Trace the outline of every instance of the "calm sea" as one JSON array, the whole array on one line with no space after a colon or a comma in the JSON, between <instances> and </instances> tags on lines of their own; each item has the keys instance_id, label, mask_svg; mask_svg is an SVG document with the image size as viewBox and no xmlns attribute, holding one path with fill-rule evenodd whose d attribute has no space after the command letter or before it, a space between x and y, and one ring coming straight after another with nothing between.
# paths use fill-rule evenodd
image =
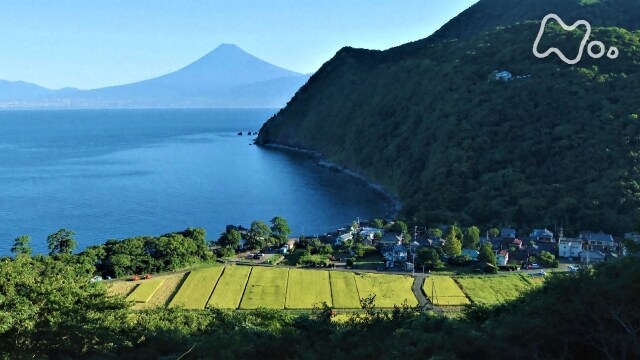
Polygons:
<instances>
[{"instance_id":1,"label":"calm sea","mask_svg":"<svg viewBox=\"0 0 640 360\"><path fill-rule=\"evenodd\" d=\"M253 136L237 136L238 132L256 131L276 111L272 109L209 109L163 110L104 110L0 111L0 255L7 255L14 239L21 234L31 235L34 252L47 253L46 236L63 227L75 231L80 249L106 241L140 235L158 235L190 227L205 227L209 239L216 239L228 223L248 226L255 219L267 221L278 214L288 219L295 234L321 234L361 218L383 217L389 210L382 197L353 178L317 165L304 155L250 146Z\"/></svg>"}]
</instances>

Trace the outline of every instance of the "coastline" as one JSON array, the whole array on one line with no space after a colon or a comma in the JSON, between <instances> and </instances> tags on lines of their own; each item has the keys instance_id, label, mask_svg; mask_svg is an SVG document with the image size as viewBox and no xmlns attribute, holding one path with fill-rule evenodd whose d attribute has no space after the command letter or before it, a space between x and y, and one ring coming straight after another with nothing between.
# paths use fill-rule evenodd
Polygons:
<instances>
[{"instance_id":1,"label":"coastline","mask_svg":"<svg viewBox=\"0 0 640 360\"><path fill-rule=\"evenodd\" d=\"M332 170L337 171L357 179L361 181L381 196L385 204L389 210L385 216L389 216L390 219L394 219L399 213L402 207L402 202L386 190L382 185L372 182L364 176L350 169L328 161L322 158L321 154L318 152L302 148L293 147L280 144L259 144L254 142L255 145L275 150L294 152L306 155L313 159L316 165Z\"/></svg>"}]
</instances>

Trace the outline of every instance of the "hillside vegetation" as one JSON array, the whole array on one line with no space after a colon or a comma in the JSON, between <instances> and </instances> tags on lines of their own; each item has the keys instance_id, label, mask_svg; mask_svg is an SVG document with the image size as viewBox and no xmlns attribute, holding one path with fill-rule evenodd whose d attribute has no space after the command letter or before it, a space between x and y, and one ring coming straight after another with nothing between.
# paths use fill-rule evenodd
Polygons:
<instances>
[{"instance_id":1,"label":"hillside vegetation","mask_svg":"<svg viewBox=\"0 0 640 360\"><path fill-rule=\"evenodd\" d=\"M551 276L544 284L521 297L494 308L474 306L468 308L456 320L406 307L389 312L378 311L370 302L363 301L364 312L348 317L343 321L332 321L328 309L318 309L310 314L296 314L264 309L236 312L217 310L190 311L178 308L131 311L123 296L108 296L104 283L87 281L94 271L73 255L32 258L19 254L16 259L0 258L0 359L77 359L211 359L354 359L369 358L402 359L514 359L526 357L537 359L631 359L640 357L639 333L640 314L637 310L637 295L640 291L640 263L637 258L628 258L576 273L558 273Z\"/></svg>"},{"instance_id":2,"label":"hillside vegetation","mask_svg":"<svg viewBox=\"0 0 640 360\"><path fill-rule=\"evenodd\" d=\"M543 59L534 58L531 48L539 28L539 21L502 27L474 38L468 31L459 30L468 39L410 46L382 52L345 48L321 68L284 108L264 125L258 138L258 144L280 144L313 150L328 160L355 171L382 185L403 201L403 216L420 221L451 223L455 221L485 225L509 225L521 228L561 225L567 230L594 229L619 233L633 228L637 222L640 193L638 166L640 150L640 78L640 33L618 28L596 28L591 38L620 49L620 55L617 60L584 58L577 66L568 66L554 56ZM628 25L638 17L619 11L638 2L602 1L593 3L602 13L588 12L593 23ZM571 58L577 52L582 33L566 32L551 24L540 47L558 46ZM524 1L505 11L513 15L508 21L522 20L532 16L526 6L534 6L538 1ZM517 76L532 75L528 78L507 82L495 80L494 70L506 70ZM491 4L506 2L485 0L475 6L480 11ZM475 18L483 15L472 8L463 16ZM564 0L563 5L577 2Z\"/></svg>"}]
</instances>

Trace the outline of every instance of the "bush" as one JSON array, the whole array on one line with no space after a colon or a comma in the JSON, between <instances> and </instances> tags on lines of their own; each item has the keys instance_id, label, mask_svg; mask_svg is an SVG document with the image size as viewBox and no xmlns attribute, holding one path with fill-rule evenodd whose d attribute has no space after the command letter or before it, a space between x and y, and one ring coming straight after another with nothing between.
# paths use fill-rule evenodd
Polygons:
<instances>
[{"instance_id":1,"label":"bush","mask_svg":"<svg viewBox=\"0 0 640 360\"><path fill-rule=\"evenodd\" d=\"M299 265L306 266L311 266L315 267L324 266L324 267L328 266L329 262L330 262L327 256L321 255L304 255L299 258L298 263Z\"/></svg>"},{"instance_id":2,"label":"bush","mask_svg":"<svg viewBox=\"0 0 640 360\"><path fill-rule=\"evenodd\" d=\"M232 257L236 254L234 248L224 247L219 249L217 255L222 258L228 257Z\"/></svg>"},{"instance_id":3,"label":"bush","mask_svg":"<svg viewBox=\"0 0 640 360\"><path fill-rule=\"evenodd\" d=\"M346 261L346 265L347 267L351 267L355 266L355 259L353 258L348 258Z\"/></svg>"},{"instance_id":4,"label":"bush","mask_svg":"<svg viewBox=\"0 0 640 360\"><path fill-rule=\"evenodd\" d=\"M471 257L467 255L458 255L460 256L456 256L449 259L449 263L454 266L465 266L469 265L472 261Z\"/></svg>"},{"instance_id":5,"label":"bush","mask_svg":"<svg viewBox=\"0 0 640 360\"><path fill-rule=\"evenodd\" d=\"M559 262L554 255L546 251L542 251L539 255L539 262L545 267L552 268L556 268L559 266Z\"/></svg>"}]
</instances>

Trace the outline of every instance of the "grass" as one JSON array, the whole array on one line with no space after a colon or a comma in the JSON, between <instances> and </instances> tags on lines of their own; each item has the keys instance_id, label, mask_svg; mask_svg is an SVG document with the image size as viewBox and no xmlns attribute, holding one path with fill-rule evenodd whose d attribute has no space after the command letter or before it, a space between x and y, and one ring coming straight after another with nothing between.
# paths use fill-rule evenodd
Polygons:
<instances>
[{"instance_id":1,"label":"grass","mask_svg":"<svg viewBox=\"0 0 640 360\"><path fill-rule=\"evenodd\" d=\"M434 305L443 306L461 306L470 304L469 300L452 278L447 276L429 276L423 284L423 291Z\"/></svg>"},{"instance_id":2,"label":"grass","mask_svg":"<svg viewBox=\"0 0 640 360\"><path fill-rule=\"evenodd\" d=\"M136 282L128 281L115 280L110 282L108 286L108 293L112 295L121 295L127 297L134 289L138 285Z\"/></svg>"},{"instance_id":3,"label":"grass","mask_svg":"<svg viewBox=\"0 0 640 360\"><path fill-rule=\"evenodd\" d=\"M180 286L187 275L186 271L185 272L163 275L156 277L159 279L161 278L165 281L149 300L145 303L140 303L134 304L133 309L137 310L160 307L164 307L168 305L171 298L177 291Z\"/></svg>"},{"instance_id":4,"label":"grass","mask_svg":"<svg viewBox=\"0 0 640 360\"><path fill-rule=\"evenodd\" d=\"M356 283L360 297L363 298L375 293L375 306L379 308L391 308L397 305L402 305L405 301L410 306L418 305L418 301L412 291L412 287L414 279L408 276L392 275L366 273L355 276Z\"/></svg>"},{"instance_id":5,"label":"grass","mask_svg":"<svg viewBox=\"0 0 640 360\"><path fill-rule=\"evenodd\" d=\"M127 298L127 300L132 301L139 303L145 303L151 299L151 298L164 282L165 280L161 278L154 278L156 279L141 280L138 285L135 289Z\"/></svg>"},{"instance_id":6,"label":"grass","mask_svg":"<svg viewBox=\"0 0 640 360\"><path fill-rule=\"evenodd\" d=\"M252 271L246 286L245 292L239 307L241 309L255 309L261 307L279 309L284 309L286 296L287 284L289 269L277 268L254 267Z\"/></svg>"},{"instance_id":7,"label":"grass","mask_svg":"<svg viewBox=\"0 0 640 360\"><path fill-rule=\"evenodd\" d=\"M296 269L291 269L289 274L285 308L290 309L307 309L319 306L325 301L330 307L332 304L332 298L329 277L329 272L325 271L315 271Z\"/></svg>"},{"instance_id":8,"label":"grass","mask_svg":"<svg viewBox=\"0 0 640 360\"><path fill-rule=\"evenodd\" d=\"M249 277L252 269L250 266L228 266L225 269L206 307L229 309L234 309L238 308L244 292Z\"/></svg>"},{"instance_id":9,"label":"grass","mask_svg":"<svg viewBox=\"0 0 640 360\"><path fill-rule=\"evenodd\" d=\"M360 258L356 258L355 262L354 269L371 270L376 270L380 267L384 267L385 263L381 255L371 255Z\"/></svg>"},{"instance_id":10,"label":"grass","mask_svg":"<svg viewBox=\"0 0 640 360\"><path fill-rule=\"evenodd\" d=\"M191 271L186 279L169 305L171 307L181 306L188 309L204 309L222 272L225 267L210 267Z\"/></svg>"},{"instance_id":11,"label":"grass","mask_svg":"<svg viewBox=\"0 0 640 360\"><path fill-rule=\"evenodd\" d=\"M506 276L485 276L463 277L458 278L457 280L472 301L477 304L492 305L500 303L517 298L520 295L535 286L521 275L508 275Z\"/></svg>"},{"instance_id":12,"label":"grass","mask_svg":"<svg viewBox=\"0 0 640 360\"><path fill-rule=\"evenodd\" d=\"M358 309L361 307L360 300L354 274L350 272L332 271L330 274L330 280L332 295L332 300L334 308L351 309Z\"/></svg>"}]
</instances>

